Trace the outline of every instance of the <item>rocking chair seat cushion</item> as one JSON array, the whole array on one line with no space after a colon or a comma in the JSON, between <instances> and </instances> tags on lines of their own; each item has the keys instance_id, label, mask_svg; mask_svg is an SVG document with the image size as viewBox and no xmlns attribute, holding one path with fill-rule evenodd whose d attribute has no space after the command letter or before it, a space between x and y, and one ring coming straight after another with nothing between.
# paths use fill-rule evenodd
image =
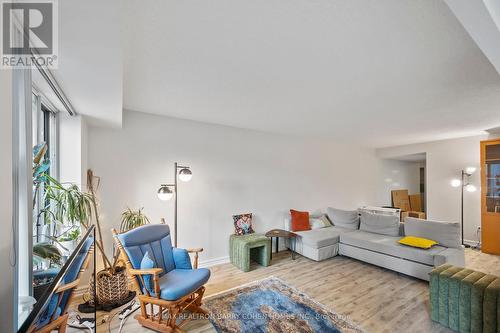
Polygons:
<instances>
[{"instance_id":1,"label":"rocking chair seat cushion","mask_svg":"<svg viewBox=\"0 0 500 333\"><path fill-rule=\"evenodd\" d=\"M195 291L206 283L210 276L210 270L203 268L198 269L175 269L162 276L159 280L160 294L160 298L169 301L175 301Z\"/></svg>"},{"instance_id":2,"label":"rocking chair seat cushion","mask_svg":"<svg viewBox=\"0 0 500 333\"><path fill-rule=\"evenodd\" d=\"M42 327L46 325L50 322L52 316L53 316L53 320L57 319L61 314L62 310L60 306L56 308L58 300L58 296L57 294L52 296L51 300L49 301L48 310L40 317L39 322L35 325L39 328Z\"/></svg>"}]
</instances>

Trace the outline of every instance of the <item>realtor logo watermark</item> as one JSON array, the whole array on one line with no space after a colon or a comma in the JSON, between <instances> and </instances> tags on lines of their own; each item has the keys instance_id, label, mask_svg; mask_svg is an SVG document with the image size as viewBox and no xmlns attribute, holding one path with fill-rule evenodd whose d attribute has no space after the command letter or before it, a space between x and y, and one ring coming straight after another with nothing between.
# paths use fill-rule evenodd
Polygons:
<instances>
[{"instance_id":1,"label":"realtor logo watermark","mask_svg":"<svg viewBox=\"0 0 500 333\"><path fill-rule=\"evenodd\" d=\"M0 68L10 68L14 67L31 68L35 65L50 69L57 69L58 59L58 31L57 2L54 0L40 0L36 1L22 0L2 0L1 5L0 16L2 21L1 28L1 55Z\"/></svg>"}]
</instances>

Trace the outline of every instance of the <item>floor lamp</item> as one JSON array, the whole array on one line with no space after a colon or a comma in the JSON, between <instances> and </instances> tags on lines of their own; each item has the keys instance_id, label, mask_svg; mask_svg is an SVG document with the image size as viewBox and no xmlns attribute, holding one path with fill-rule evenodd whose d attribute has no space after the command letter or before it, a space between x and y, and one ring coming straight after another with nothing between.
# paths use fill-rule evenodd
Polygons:
<instances>
[{"instance_id":1,"label":"floor lamp","mask_svg":"<svg viewBox=\"0 0 500 333\"><path fill-rule=\"evenodd\" d=\"M182 166L175 162L174 165L174 184L161 184L161 185L157 192L158 198L163 201L170 200L175 194L174 215L174 247L177 247L177 221L178 199L178 183L177 179L186 182L190 181L192 177L192 173L189 166Z\"/></svg>"},{"instance_id":2,"label":"floor lamp","mask_svg":"<svg viewBox=\"0 0 500 333\"><path fill-rule=\"evenodd\" d=\"M474 192L478 189L474 185L470 183L470 178L475 171L476 171L476 167L467 167L466 169L461 171L461 179L453 179L451 183L452 187L461 187L461 244L467 247L464 243L464 189L468 192Z\"/></svg>"}]
</instances>

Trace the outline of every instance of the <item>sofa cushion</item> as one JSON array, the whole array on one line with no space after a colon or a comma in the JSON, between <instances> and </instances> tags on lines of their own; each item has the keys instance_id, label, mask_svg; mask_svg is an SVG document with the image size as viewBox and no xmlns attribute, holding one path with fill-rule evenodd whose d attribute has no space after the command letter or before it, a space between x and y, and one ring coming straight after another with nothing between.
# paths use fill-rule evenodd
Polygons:
<instances>
[{"instance_id":1,"label":"sofa cushion","mask_svg":"<svg viewBox=\"0 0 500 333\"><path fill-rule=\"evenodd\" d=\"M327 227L331 227L332 225L331 223L325 215L322 215L322 216L315 218L317 217L310 217L309 222L311 230L312 229L318 229Z\"/></svg>"},{"instance_id":2,"label":"sofa cushion","mask_svg":"<svg viewBox=\"0 0 500 333\"><path fill-rule=\"evenodd\" d=\"M465 265L465 252L463 248L458 249L454 248L445 248L445 250L434 256L434 266L438 266L447 263L457 266L464 267Z\"/></svg>"},{"instance_id":3,"label":"sofa cushion","mask_svg":"<svg viewBox=\"0 0 500 333\"><path fill-rule=\"evenodd\" d=\"M335 227L325 227L325 228L310 230L308 231L294 232L300 236L300 241L305 245L316 249L335 244L339 242L340 235L353 231L350 229Z\"/></svg>"},{"instance_id":4,"label":"sofa cushion","mask_svg":"<svg viewBox=\"0 0 500 333\"><path fill-rule=\"evenodd\" d=\"M399 240L400 244L418 248L427 249L431 248L433 246L438 244L437 242L424 238L417 237L413 236L407 236Z\"/></svg>"},{"instance_id":5,"label":"sofa cushion","mask_svg":"<svg viewBox=\"0 0 500 333\"><path fill-rule=\"evenodd\" d=\"M437 241L441 246L452 248L461 248L460 237L460 224L452 222L439 222L408 217L405 222L404 227L406 236L413 236L431 239Z\"/></svg>"},{"instance_id":6,"label":"sofa cushion","mask_svg":"<svg viewBox=\"0 0 500 333\"><path fill-rule=\"evenodd\" d=\"M359 214L357 210L352 211L344 210L328 207L327 210L327 215L330 220L334 226L355 230L359 229Z\"/></svg>"},{"instance_id":7,"label":"sofa cushion","mask_svg":"<svg viewBox=\"0 0 500 333\"><path fill-rule=\"evenodd\" d=\"M391 236L399 236L399 217L395 216L378 214L366 211L362 211L360 221L360 227L359 229L364 231Z\"/></svg>"},{"instance_id":8,"label":"sofa cushion","mask_svg":"<svg viewBox=\"0 0 500 333\"><path fill-rule=\"evenodd\" d=\"M291 229L293 232L310 230L311 229L309 223L309 212L307 212L297 211L292 209L290 210L291 218Z\"/></svg>"},{"instance_id":9,"label":"sofa cushion","mask_svg":"<svg viewBox=\"0 0 500 333\"><path fill-rule=\"evenodd\" d=\"M291 231L291 216L290 212L287 212L284 217L284 229L288 231ZM320 211L322 210L316 210L314 211L309 213L309 218L311 222L311 219L317 219L322 217L326 215Z\"/></svg>"},{"instance_id":10,"label":"sofa cushion","mask_svg":"<svg viewBox=\"0 0 500 333\"><path fill-rule=\"evenodd\" d=\"M367 232L360 230L342 234L340 241L341 243L388 255L405 259L433 266L434 264L434 256L445 250L444 247L437 245L430 249L421 249L405 246L398 243L400 237L391 236Z\"/></svg>"}]
</instances>

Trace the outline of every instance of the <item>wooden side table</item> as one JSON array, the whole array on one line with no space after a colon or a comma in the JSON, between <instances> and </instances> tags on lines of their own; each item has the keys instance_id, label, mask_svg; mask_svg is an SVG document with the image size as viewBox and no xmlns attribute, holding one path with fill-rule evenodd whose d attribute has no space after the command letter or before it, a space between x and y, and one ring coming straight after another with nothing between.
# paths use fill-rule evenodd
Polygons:
<instances>
[{"instance_id":1,"label":"wooden side table","mask_svg":"<svg viewBox=\"0 0 500 333\"><path fill-rule=\"evenodd\" d=\"M280 237L287 238L290 240L291 248L290 249L292 253L292 260L295 260L296 239L297 235L295 233L281 229L272 229L265 234L265 236L271 238L271 243L273 237L276 237L276 253L278 253L279 249L279 239ZM271 252L271 259L272 257L272 250Z\"/></svg>"}]
</instances>

